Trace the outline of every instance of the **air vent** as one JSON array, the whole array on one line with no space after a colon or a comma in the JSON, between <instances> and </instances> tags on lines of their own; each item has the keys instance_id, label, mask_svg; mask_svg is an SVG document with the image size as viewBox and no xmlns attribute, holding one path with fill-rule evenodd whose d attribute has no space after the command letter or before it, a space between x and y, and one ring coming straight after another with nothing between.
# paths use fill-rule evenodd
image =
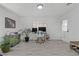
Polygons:
<instances>
[{"instance_id":1,"label":"air vent","mask_svg":"<svg viewBox=\"0 0 79 59\"><path fill-rule=\"evenodd\" d=\"M65 5L69 6L73 3L68 3Z\"/></svg>"}]
</instances>

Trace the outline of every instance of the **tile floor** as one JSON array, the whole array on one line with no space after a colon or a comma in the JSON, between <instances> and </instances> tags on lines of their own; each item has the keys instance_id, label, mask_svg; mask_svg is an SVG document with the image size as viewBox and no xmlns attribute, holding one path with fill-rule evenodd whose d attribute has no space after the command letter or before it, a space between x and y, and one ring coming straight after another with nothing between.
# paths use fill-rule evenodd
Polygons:
<instances>
[{"instance_id":1,"label":"tile floor","mask_svg":"<svg viewBox=\"0 0 79 59\"><path fill-rule=\"evenodd\" d=\"M47 41L43 44L36 43L35 41L30 41L27 43L28 42L23 42L23 41L19 43L19 44L12 48L11 47L11 51L8 53L2 54L5 56L78 56L79 54L74 51L75 50L70 49L69 44L61 40L50 40L52 41Z\"/></svg>"}]
</instances>

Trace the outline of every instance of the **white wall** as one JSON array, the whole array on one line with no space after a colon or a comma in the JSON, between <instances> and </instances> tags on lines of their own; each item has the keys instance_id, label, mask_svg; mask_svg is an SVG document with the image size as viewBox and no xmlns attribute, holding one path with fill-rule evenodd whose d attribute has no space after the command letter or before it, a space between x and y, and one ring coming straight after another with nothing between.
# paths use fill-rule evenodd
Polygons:
<instances>
[{"instance_id":1,"label":"white wall","mask_svg":"<svg viewBox=\"0 0 79 59\"><path fill-rule=\"evenodd\" d=\"M60 24L60 20L57 19L52 17L53 16L40 16L42 15L32 16L33 15L25 17L20 17L14 13L9 10L8 10L5 8L1 6L0 7L0 37L3 37L6 33L13 32L14 32L20 29L28 28L32 28L33 27L33 23L38 22L41 24L46 24L47 26L47 31L51 39L60 39L61 38L61 34L60 36L61 33L60 31L61 29ZM15 20L16 22L16 28L12 29L14 28L8 28L10 29L6 28L5 27L5 17L8 17ZM1 40L3 38L0 38L0 42Z\"/></svg>"},{"instance_id":2,"label":"white wall","mask_svg":"<svg viewBox=\"0 0 79 59\"><path fill-rule=\"evenodd\" d=\"M61 35L60 31L60 27L61 29L60 24L60 20L57 19L50 16L43 16L39 15L41 16L32 16L22 17L21 20L21 24L20 22L21 26L19 27L24 28L32 28L33 27L33 23L35 23L46 24L47 26L47 31L51 39L60 39L60 33Z\"/></svg>"},{"instance_id":3,"label":"white wall","mask_svg":"<svg viewBox=\"0 0 79 59\"><path fill-rule=\"evenodd\" d=\"M64 39L62 40L69 42L69 41L73 41L78 40L79 42L79 5L78 7L69 13L68 13L61 18L61 21L65 19L69 20L68 21L68 26L69 32L65 32L63 33L64 37Z\"/></svg>"},{"instance_id":4,"label":"white wall","mask_svg":"<svg viewBox=\"0 0 79 59\"><path fill-rule=\"evenodd\" d=\"M20 17L18 16L14 13L5 8L0 5L0 42L2 40L1 36L2 37L6 34L4 33L16 31L19 29L19 21L18 21ZM5 27L5 17L8 17L16 21L16 28L12 29L14 28L8 28L10 29L6 28Z\"/></svg>"}]
</instances>

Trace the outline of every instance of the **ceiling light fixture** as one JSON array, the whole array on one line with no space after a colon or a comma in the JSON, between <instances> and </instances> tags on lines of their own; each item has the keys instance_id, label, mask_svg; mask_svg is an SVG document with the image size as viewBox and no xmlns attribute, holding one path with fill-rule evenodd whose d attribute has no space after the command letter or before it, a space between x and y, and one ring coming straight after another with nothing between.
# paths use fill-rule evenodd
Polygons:
<instances>
[{"instance_id":1,"label":"ceiling light fixture","mask_svg":"<svg viewBox=\"0 0 79 59\"><path fill-rule=\"evenodd\" d=\"M43 9L43 4L38 4L37 7L39 10Z\"/></svg>"}]
</instances>

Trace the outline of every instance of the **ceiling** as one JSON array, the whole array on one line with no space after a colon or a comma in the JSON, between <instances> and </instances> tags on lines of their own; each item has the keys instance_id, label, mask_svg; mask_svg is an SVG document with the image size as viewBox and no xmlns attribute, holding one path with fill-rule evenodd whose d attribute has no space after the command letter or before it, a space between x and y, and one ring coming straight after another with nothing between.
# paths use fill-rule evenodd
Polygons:
<instances>
[{"instance_id":1,"label":"ceiling","mask_svg":"<svg viewBox=\"0 0 79 59\"><path fill-rule=\"evenodd\" d=\"M14 12L20 16L34 16L39 17L43 16L48 17L46 16L56 17L60 17L67 13L68 13L72 10L75 9L78 4L73 4L75 3L68 5L66 4L68 3L45 3L43 4L44 6L42 10L38 10L37 7L38 3L2 3L1 5L10 10Z\"/></svg>"}]
</instances>

